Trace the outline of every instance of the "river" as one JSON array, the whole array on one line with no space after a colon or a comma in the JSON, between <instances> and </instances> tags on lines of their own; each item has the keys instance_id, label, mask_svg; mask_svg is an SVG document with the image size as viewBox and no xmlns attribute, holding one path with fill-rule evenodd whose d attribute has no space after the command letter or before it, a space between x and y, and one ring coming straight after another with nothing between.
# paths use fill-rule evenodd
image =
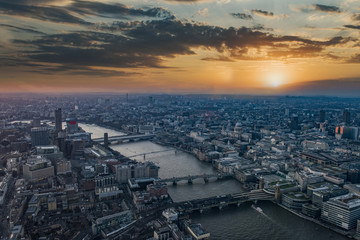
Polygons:
<instances>
[{"instance_id":1,"label":"river","mask_svg":"<svg viewBox=\"0 0 360 240\"><path fill-rule=\"evenodd\" d=\"M203 213L195 213L190 216L194 222L201 223L211 234L211 239L241 240L270 239L295 239L304 240L313 239L320 240L337 239L341 240L346 238L314 223L303 219L293 214L270 202L259 202L257 205L263 209L263 215L251 208L251 203L246 203L238 207L231 207L221 210L213 209ZM154 162L160 166L159 173L159 178L165 178L200 174L207 173L215 173L214 169L208 164L200 161L190 154L166 146L162 146L148 141L143 141L111 146L112 149L117 151L126 156L132 156L144 153L153 152L158 152L160 153L149 154L145 156L145 160ZM240 183L232 179L218 181L212 180L208 183L198 178L191 186L185 182L181 182L176 186L169 185L168 192L174 201L181 201L226 194L231 193L237 193L242 191ZM95 125L83 124L79 124L83 129L92 133L92 138L102 137L104 132L108 132L109 136L116 135L122 135L123 133L101 127ZM140 161L144 161L144 156L140 155L132 158Z\"/></svg>"}]
</instances>

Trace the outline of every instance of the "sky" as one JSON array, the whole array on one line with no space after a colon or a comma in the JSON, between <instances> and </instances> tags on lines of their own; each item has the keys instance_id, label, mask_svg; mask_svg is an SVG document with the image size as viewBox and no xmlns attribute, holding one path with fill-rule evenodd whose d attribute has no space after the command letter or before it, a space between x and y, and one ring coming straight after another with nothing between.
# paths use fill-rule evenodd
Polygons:
<instances>
[{"instance_id":1,"label":"sky","mask_svg":"<svg viewBox=\"0 0 360 240\"><path fill-rule=\"evenodd\" d=\"M334 0L320 1L312 0L297 1L289 0L136 0L126 1L104 0L99 1L57 0L0 0L0 92L133 92L166 93L277 94L325 94L360 95L360 0Z\"/></svg>"}]
</instances>

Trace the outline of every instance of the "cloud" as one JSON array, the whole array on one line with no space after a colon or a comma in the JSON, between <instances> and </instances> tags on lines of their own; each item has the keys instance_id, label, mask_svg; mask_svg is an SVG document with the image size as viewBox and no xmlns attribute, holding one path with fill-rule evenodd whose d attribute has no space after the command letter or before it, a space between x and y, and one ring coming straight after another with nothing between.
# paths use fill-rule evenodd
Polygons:
<instances>
[{"instance_id":1,"label":"cloud","mask_svg":"<svg viewBox=\"0 0 360 240\"><path fill-rule=\"evenodd\" d=\"M226 28L172 19L163 19L161 20L122 22L115 22L110 25L102 25L97 28L103 32L91 31L84 31L68 33L64 33L42 36L34 40L14 40L15 46L22 46L33 51L24 51L18 63L20 65L25 62L34 62L46 64L55 64L56 66L51 68L47 67L47 71L58 69L64 71L68 69L72 71L76 68L88 70L89 66L96 67L131 68L166 68L166 59L173 58L179 55L195 55L198 48L214 51L220 54L229 53L229 57L207 58L202 60L215 61L232 61L236 59L259 59L248 54L250 49L265 49L268 54L261 59L266 59L299 57L320 56L326 47L346 43L348 39L340 37L336 37L326 41L316 41L294 36L278 36L245 27L237 28Z\"/></svg>"},{"instance_id":2,"label":"cloud","mask_svg":"<svg viewBox=\"0 0 360 240\"><path fill-rule=\"evenodd\" d=\"M0 13L2 14L19 16L28 17L45 21L49 21L61 23L81 24L86 25L90 25L92 24L79 18L74 16L65 9L58 7L45 7L28 5L24 5L12 3L4 2L0 2Z\"/></svg>"},{"instance_id":3,"label":"cloud","mask_svg":"<svg viewBox=\"0 0 360 240\"><path fill-rule=\"evenodd\" d=\"M7 24L0 24L0 27L3 27L11 29L14 31L19 32L19 31L24 32L30 33L33 34L45 34L45 33L35 30L31 28L29 28L19 27Z\"/></svg>"},{"instance_id":4,"label":"cloud","mask_svg":"<svg viewBox=\"0 0 360 240\"><path fill-rule=\"evenodd\" d=\"M83 14L93 15L97 15L108 14L112 17L119 17L136 16L153 17L166 18L170 18L174 17L172 13L165 9L159 7L155 8L151 8L147 10L142 9L138 9L132 8L120 3L111 4L107 4L99 2L83 1L75 1L71 5L67 7L71 11Z\"/></svg>"},{"instance_id":5,"label":"cloud","mask_svg":"<svg viewBox=\"0 0 360 240\"><path fill-rule=\"evenodd\" d=\"M231 13L230 15L236 18L242 19L245 20L252 20L253 18L251 15L243 13Z\"/></svg>"},{"instance_id":6,"label":"cloud","mask_svg":"<svg viewBox=\"0 0 360 240\"><path fill-rule=\"evenodd\" d=\"M254 14L267 17L273 17L274 15L274 13L272 12L258 9L255 9L251 10L251 13Z\"/></svg>"},{"instance_id":7,"label":"cloud","mask_svg":"<svg viewBox=\"0 0 360 240\"><path fill-rule=\"evenodd\" d=\"M348 61L348 63L360 63L360 54L356 54L352 56Z\"/></svg>"},{"instance_id":8,"label":"cloud","mask_svg":"<svg viewBox=\"0 0 360 240\"><path fill-rule=\"evenodd\" d=\"M359 29L360 31L360 25L344 25L344 27L352 29Z\"/></svg>"},{"instance_id":9,"label":"cloud","mask_svg":"<svg viewBox=\"0 0 360 240\"><path fill-rule=\"evenodd\" d=\"M356 21L360 21L360 14L354 14L353 13L352 20Z\"/></svg>"},{"instance_id":10,"label":"cloud","mask_svg":"<svg viewBox=\"0 0 360 240\"><path fill-rule=\"evenodd\" d=\"M339 13L342 11L338 8L339 7L326 5L319 4L315 4L313 5L315 9L315 10L323 12Z\"/></svg>"},{"instance_id":11,"label":"cloud","mask_svg":"<svg viewBox=\"0 0 360 240\"><path fill-rule=\"evenodd\" d=\"M170 12L162 8L138 9L132 8L122 4L107 4L98 2L82 1L75 1L63 7L59 7L45 4L43 3L51 3L55 1L45 1L45 0L37 2L32 0L24 0L13 2L7 0L0 2L0 13L2 14L19 16L32 18L45 21L49 21L57 23L66 23L90 26L94 24L74 15L91 16L96 16L126 19L130 17L146 17L169 18L175 18L175 16Z\"/></svg>"},{"instance_id":12,"label":"cloud","mask_svg":"<svg viewBox=\"0 0 360 240\"><path fill-rule=\"evenodd\" d=\"M234 62L236 61L228 57L224 56L218 56L216 57L206 57L201 59L201 60L208 61L217 61L230 62Z\"/></svg>"},{"instance_id":13,"label":"cloud","mask_svg":"<svg viewBox=\"0 0 360 240\"><path fill-rule=\"evenodd\" d=\"M359 96L360 86L360 78L347 78L343 79L333 79L327 80L327 79L315 81L297 83L284 86L286 90L285 94L298 95L310 95L314 96L315 95L320 96L318 95L333 96L342 96L346 97L353 96Z\"/></svg>"},{"instance_id":14,"label":"cloud","mask_svg":"<svg viewBox=\"0 0 360 240\"><path fill-rule=\"evenodd\" d=\"M289 6L292 11L298 12L309 13L317 11L317 12L332 13L340 13L342 12L340 8L335 6L326 5L320 4L307 5L303 4L298 4L300 5L291 5Z\"/></svg>"}]
</instances>

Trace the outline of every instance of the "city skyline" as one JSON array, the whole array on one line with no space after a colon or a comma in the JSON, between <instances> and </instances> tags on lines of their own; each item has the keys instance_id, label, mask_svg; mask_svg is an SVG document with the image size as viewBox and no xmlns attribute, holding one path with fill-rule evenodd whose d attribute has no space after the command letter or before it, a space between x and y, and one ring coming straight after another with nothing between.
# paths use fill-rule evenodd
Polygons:
<instances>
[{"instance_id":1,"label":"city skyline","mask_svg":"<svg viewBox=\"0 0 360 240\"><path fill-rule=\"evenodd\" d=\"M151 1L137 0L116 2L112 1L30 0L17 1L1 0L0 5L0 33L2 37L0 41L0 92L121 92L182 93L293 95L323 95L358 96L359 82L360 44L359 40L360 18L360 0L328 1L303 1L295 3L291 1L207 0L167 0Z\"/></svg>"}]
</instances>

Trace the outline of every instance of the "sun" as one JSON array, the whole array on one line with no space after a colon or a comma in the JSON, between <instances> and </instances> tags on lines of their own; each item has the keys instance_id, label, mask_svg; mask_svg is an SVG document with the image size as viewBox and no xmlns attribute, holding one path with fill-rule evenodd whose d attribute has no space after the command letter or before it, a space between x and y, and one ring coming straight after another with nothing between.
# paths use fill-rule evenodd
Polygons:
<instances>
[{"instance_id":1,"label":"sun","mask_svg":"<svg viewBox=\"0 0 360 240\"><path fill-rule=\"evenodd\" d=\"M266 77L266 79L267 85L274 88L278 88L279 87L283 84L284 84L284 76L280 73L269 73Z\"/></svg>"}]
</instances>

